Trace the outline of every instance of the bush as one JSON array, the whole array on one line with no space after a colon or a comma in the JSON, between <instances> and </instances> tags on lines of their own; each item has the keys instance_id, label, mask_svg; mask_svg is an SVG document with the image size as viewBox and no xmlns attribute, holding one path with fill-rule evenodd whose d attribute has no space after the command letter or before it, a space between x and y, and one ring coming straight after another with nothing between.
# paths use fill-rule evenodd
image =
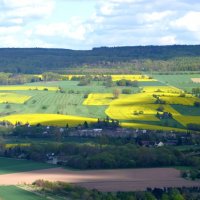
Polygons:
<instances>
[{"instance_id":1,"label":"bush","mask_svg":"<svg viewBox=\"0 0 200 200\"><path fill-rule=\"evenodd\" d=\"M84 97L82 98L88 98L88 95L90 94L84 94Z\"/></svg>"},{"instance_id":2,"label":"bush","mask_svg":"<svg viewBox=\"0 0 200 200\"><path fill-rule=\"evenodd\" d=\"M72 89L68 91L68 94L74 94L75 93L74 90L72 90Z\"/></svg>"},{"instance_id":3,"label":"bush","mask_svg":"<svg viewBox=\"0 0 200 200\"><path fill-rule=\"evenodd\" d=\"M119 98L120 92L120 90L118 89L114 89L113 92L113 98L115 99Z\"/></svg>"},{"instance_id":4,"label":"bush","mask_svg":"<svg viewBox=\"0 0 200 200\"><path fill-rule=\"evenodd\" d=\"M132 93L131 89L125 88L126 89L122 89L122 94L131 94Z\"/></svg>"},{"instance_id":5,"label":"bush","mask_svg":"<svg viewBox=\"0 0 200 200\"><path fill-rule=\"evenodd\" d=\"M4 107L7 109L10 109L11 107L12 106L8 104Z\"/></svg>"},{"instance_id":6,"label":"bush","mask_svg":"<svg viewBox=\"0 0 200 200\"><path fill-rule=\"evenodd\" d=\"M82 79L84 80L80 80L80 83L79 81L78 86L85 86L90 84L90 80L88 79Z\"/></svg>"},{"instance_id":7,"label":"bush","mask_svg":"<svg viewBox=\"0 0 200 200\"><path fill-rule=\"evenodd\" d=\"M157 109L157 111L162 112L164 111L164 107L163 106L159 106Z\"/></svg>"},{"instance_id":8,"label":"bush","mask_svg":"<svg viewBox=\"0 0 200 200\"><path fill-rule=\"evenodd\" d=\"M48 108L48 106L44 105L43 104L42 109L44 109L44 110Z\"/></svg>"},{"instance_id":9,"label":"bush","mask_svg":"<svg viewBox=\"0 0 200 200\"><path fill-rule=\"evenodd\" d=\"M194 102L194 106L196 107L200 107L200 102Z\"/></svg>"},{"instance_id":10,"label":"bush","mask_svg":"<svg viewBox=\"0 0 200 200\"><path fill-rule=\"evenodd\" d=\"M118 86L127 86L138 87L138 81L137 80L133 81L123 79L116 82L117 87Z\"/></svg>"},{"instance_id":11,"label":"bush","mask_svg":"<svg viewBox=\"0 0 200 200\"><path fill-rule=\"evenodd\" d=\"M182 93L178 96L181 97L186 97L186 94L184 93Z\"/></svg>"},{"instance_id":12,"label":"bush","mask_svg":"<svg viewBox=\"0 0 200 200\"><path fill-rule=\"evenodd\" d=\"M187 129L195 131L200 131L200 125L199 124L195 124L189 123L191 124L187 124Z\"/></svg>"},{"instance_id":13,"label":"bush","mask_svg":"<svg viewBox=\"0 0 200 200\"><path fill-rule=\"evenodd\" d=\"M34 99L32 102L32 104L35 104L37 101Z\"/></svg>"}]
</instances>

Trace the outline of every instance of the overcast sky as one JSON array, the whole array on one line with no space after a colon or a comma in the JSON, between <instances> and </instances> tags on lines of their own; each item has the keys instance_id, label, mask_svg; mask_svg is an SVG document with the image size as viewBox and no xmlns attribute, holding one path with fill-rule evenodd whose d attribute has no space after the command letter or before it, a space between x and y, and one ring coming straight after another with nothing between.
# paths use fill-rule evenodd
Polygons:
<instances>
[{"instance_id":1,"label":"overcast sky","mask_svg":"<svg viewBox=\"0 0 200 200\"><path fill-rule=\"evenodd\" d=\"M57 48L80 49L90 49L94 47L107 46L124 46L147 45L193 44L200 44L200 0L0 0L0 47L48 47Z\"/></svg>"}]
</instances>

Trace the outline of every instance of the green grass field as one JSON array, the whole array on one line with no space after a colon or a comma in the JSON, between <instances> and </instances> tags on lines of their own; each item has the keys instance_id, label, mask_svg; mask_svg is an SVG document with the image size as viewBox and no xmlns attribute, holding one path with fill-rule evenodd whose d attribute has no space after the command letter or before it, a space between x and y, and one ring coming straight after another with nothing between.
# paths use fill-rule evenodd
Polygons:
<instances>
[{"instance_id":1,"label":"green grass field","mask_svg":"<svg viewBox=\"0 0 200 200\"><path fill-rule=\"evenodd\" d=\"M189 106L181 105L172 105L173 108L183 115L196 116L200 116L200 107Z\"/></svg>"},{"instance_id":2,"label":"green grass field","mask_svg":"<svg viewBox=\"0 0 200 200\"><path fill-rule=\"evenodd\" d=\"M78 86L79 81L54 81L50 82L38 82L26 84L26 85L33 86L57 87L61 87L67 93L69 92L67 91L74 90L76 93L77 91L83 94L86 93L99 93L97 92L104 93L112 93L115 87L106 87L104 86L102 81L92 81L90 85L84 86ZM128 88L126 87L120 87L121 91L124 88ZM134 89L136 92L137 90L137 88L131 88Z\"/></svg>"},{"instance_id":3,"label":"green grass field","mask_svg":"<svg viewBox=\"0 0 200 200\"><path fill-rule=\"evenodd\" d=\"M33 97L24 104L9 104L9 108L4 104L0 104L0 116L4 116L8 114L29 113L50 113L55 114L60 113L58 114L74 115L90 117L104 117L105 115L104 113L105 107L87 106L83 106L82 103L84 100L83 96L85 95L83 94L76 94L58 93L54 92L36 91L24 91L22 92L32 96Z\"/></svg>"},{"instance_id":4,"label":"green grass field","mask_svg":"<svg viewBox=\"0 0 200 200\"><path fill-rule=\"evenodd\" d=\"M43 200L47 199L45 197L41 197L33 193L20 188L15 186L0 186L0 200Z\"/></svg>"},{"instance_id":5,"label":"green grass field","mask_svg":"<svg viewBox=\"0 0 200 200\"><path fill-rule=\"evenodd\" d=\"M10 158L6 158L0 157L0 174L5 174L21 172L36 170L52 168L56 167L55 166L50 164L36 162L25 160L19 160Z\"/></svg>"},{"instance_id":6,"label":"green grass field","mask_svg":"<svg viewBox=\"0 0 200 200\"><path fill-rule=\"evenodd\" d=\"M146 81L144 82L138 82L138 86L140 87L147 86L165 86L166 84L162 82L158 81Z\"/></svg>"},{"instance_id":7,"label":"green grass field","mask_svg":"<svg viewBox=\"0 0 200 200\"><path fill-rule=\"evenodd\" d=\"M84 100L84 95L93 92L113 93L114 88L112 87L108 88L102 85L102 82L94 82L89 86L77 86L78 82L76 81L57 81L59 82L53 81L55 82L41 82L29 84L26 85L37 86L51 86L62 87L65 92L66 93L62 93L54 91L14 91L18 94L28 95L32 97L28 101L23 104L9 104L9 109L7 104L0 104L0 116L4 116L12 114L39 113L49 113L56 114L75 115L89 117L98 118L102 118L106 117L105 112L106 106L86 106L82 104ZM139 88L130 88L135 92L139 90ZM74 93L70 93L70 89L74 91ZM127 87L120 87L121 90Z\"/></svg>"},{"instance_id":8,"label":"green grass field","mask_svg":"<svg viewBox=\"0 0 200 200\"><path fill-rule=\"evenodd\" d=\"M160 81L160 82L164 83L168 85L172 85L181 89L186 90L189 92L191 92L191 89L195 87L200 87L200 84L196 83L193 83L191 79L192 78L200 78L200 74L187 74L181 75L179 74L175 75L177 74L173 75L152 75L153 77L154 78Z\"/></svg>"}]
</instances>

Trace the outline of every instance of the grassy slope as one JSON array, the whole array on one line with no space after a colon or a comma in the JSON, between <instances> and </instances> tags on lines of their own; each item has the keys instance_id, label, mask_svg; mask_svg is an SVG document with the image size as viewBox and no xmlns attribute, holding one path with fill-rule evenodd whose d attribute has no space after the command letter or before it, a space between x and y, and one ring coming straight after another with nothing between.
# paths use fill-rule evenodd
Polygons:
<instances>
[{"instance_id":1,"label":"grassy slope","mask_svg":"<svg viewBox=\"0 0 200 200\"><path fill-rule=\"evenodd\" d=\"M75 115L89 117L99 118L103 118L106 116L105 113L106 106L88 106L82 105L84 98L84 94L88 93L97 92L112 93L115 88L107 88L103 86L101 82L93 82L92 85L86 86L77 86L78 81L61 81L57 82L44 82L29 84L30 85L53 86L60 86L64 89L66 93L60 93L49 91L15 91L16 93L33 96L32 98L24 104L20 105L16 104L11 104L10 108L6 108L6 104L0 104L0 115L4 116L8 114L27 113L52 113L57 114L58 111L61 114L71 115ZM75 93L69 94L69 90L74 90ZM137 91L139 88L132 88L133 91ZM47 108L43 109L44 105ZM124 89L121 86L120 89Z\"/></svg>"},{"instance_id":2,"label":"grassy slope","mask_svg":"<svg viewBox=\"0 0 200 200\"><path fill-rule=\"evenodd\" d=\"M200 83L193 83L191 79L192 78L200 78L200 73L196 73L198 74L189 74L179 75L181 74L175 75L153 75L153 79L154 78L168 85L171 85L187 91L187 92L191 92L192 90L192 88L200 87ZM181 114L187 116L200 116L200 109L192 106L178 105L170 105Z\"/></svg>"},{"instance_id":3,"label":"grassy slope","mask_svg":"<svg viewBox=\"0 0 200 200\"><path fill-rule=\"evenodd\" d=\"M22 172L34 170L37 170L51 168L55 167L54 165L50 165L50 164L36 162L24 160L19 160L15 159L5 158L0 157L0 174L7 174L11 173Z\"/></svg>"},{"instance_id":4,"label":"grassy slope","mask_svg":"<svg viewBox=\"0 0 200 200\"><path fill-rule=\"evenodd\" d=\"M83 106L82 103L84 101L83 94L64 94L52 92L33 92L29 91L31 92L25 92L23 93L28 93L33 96L32 97L29 101L26 102L26 104L18 105L20 104L10 104L10 108L6 108L6 104L0 104L0 114L3 115L9 114L26 113L52 113L57 114L58 111L60 114L84 116L89 117L104 117L105 115L104 113L105 107L89 106Z\"/></svg>"},{"instance_id":5,"label":"grassy slope","mask_svg":"<svg viewBox=\"0 0 200 200\"><path fill-rule=\"evenodd\" d=\"M181 89L186 90L190 92L192 88L196 87L200 87L200 84L194 83L192 82L191 78L200 78L200 74L195 74L189 75L191 74L186 74L184 75L153 75L153 79L154 78L161 81L162 82L167 84L172 85Z\"/></svg>"},{"instance_id":6,"label":"grassy slope","mask_svg":"<svg viewBox=\"0 0 200 200\"><path fill-rule=\"evenodd\" d=\"M173 108L183 115L196 116L200 116L200 107L189 106L179 105L172 105Z\"/></svg>"},{"instance_id":7,"label":"grassy slope","mask_svg":"<svg viewBox=\"0 0 200 200\"><path fill-rule=\"evenodd\" d=\"M14 186L0 186L0 199L5 200L44 200L47 198L43 197L40 197L33 193L22 189L18 187Z\"/></svg>"}]
</instances>

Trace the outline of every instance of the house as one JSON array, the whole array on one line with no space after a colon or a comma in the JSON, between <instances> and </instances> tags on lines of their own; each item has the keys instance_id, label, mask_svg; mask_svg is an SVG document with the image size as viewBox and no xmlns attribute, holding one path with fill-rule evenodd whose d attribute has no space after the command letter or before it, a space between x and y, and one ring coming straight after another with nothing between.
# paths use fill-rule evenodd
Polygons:
<instances>
[{"instance_id":1,"label":"house","mask_svg":"<svg viewBox=\"0 0 200 200\"><path fill-rule=\"evenodd\" d=\"M93 129L93 130L96 134L97 132L100 133L102 132L102 129Z\"/></svg>"},{"instance_id":2,"label":"house","mask_svg":"<svg viewBox=\"0 0 200 200\"><path fill-rule=\"evenodd\" d=\"M160 143L156 144L157 147L161 147L165 145L164 144L163 142L158 142Z\"/></svg>"}]
</instances>

